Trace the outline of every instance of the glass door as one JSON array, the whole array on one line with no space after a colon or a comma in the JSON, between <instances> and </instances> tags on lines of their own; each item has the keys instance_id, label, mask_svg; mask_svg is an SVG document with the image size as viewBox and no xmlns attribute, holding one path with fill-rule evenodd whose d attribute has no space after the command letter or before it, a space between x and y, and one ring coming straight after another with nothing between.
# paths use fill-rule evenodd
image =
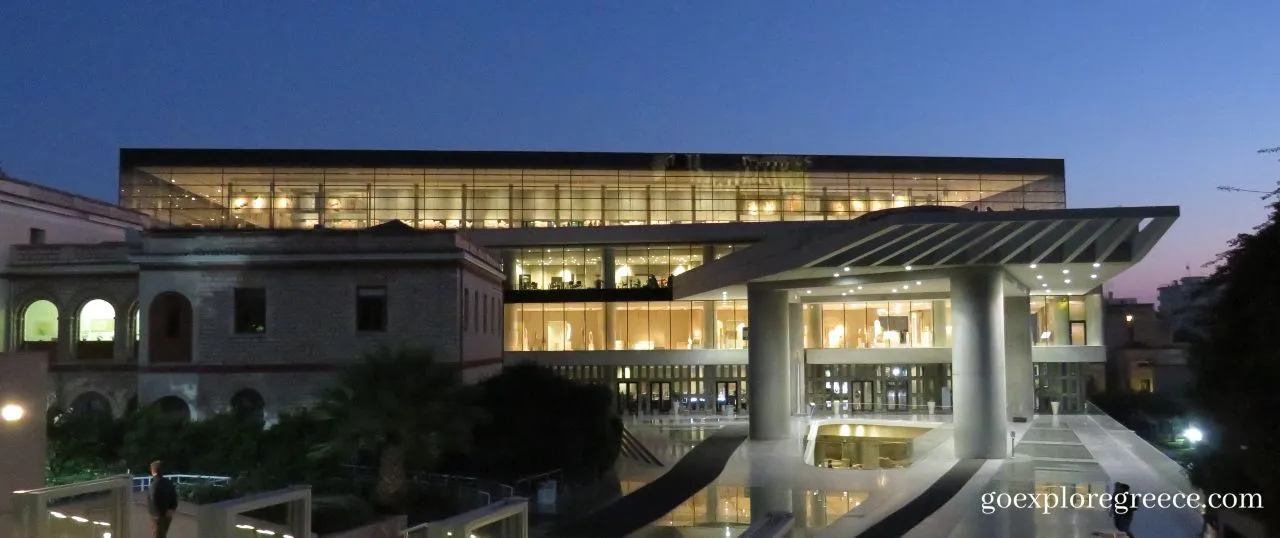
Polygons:
<instances>
[{"instance_id":1,"label":"glass door","mask_svg":"<svg viewBox=\"0 0 1280 538\"><path fill-rule=\"evenodd\" d=\"M672 406L671 382L651 382L649 385L649 396L650 400L649 407L649 412L666 413L670 413Z\"/></svg>"},{"instance_id":2,"label":"glass door","mask_svg":"<svg viewBox=\"0 0 1280 538\"><path fill-rule=\"evenodd\" d=\"M907 380L899 379L890 379L885 381L885 411L905 411L909 410L909 399L908 384Z\"/></svg>"},{"instance_id":3,"label":"glass door","mask_svg":"<svg viewBox=\"0 0 1280 538\"><path fill-rule=\"evenodd\" d=\"M617 400L617 409L619 414L637 414L639 410L639 383L635 382L619 382L617 386L618 391Z\"/></svg>"},{"instance_id":4,"label":"glass door","mask_svg":"<svg viewBox=\"0 0 1280 538\"><path fill-rule=\"evenodd\" d=\"M723 413L727 410L736 410L739 402L738 382L734 381L721 381L716 383L716 409L717 413Z\"/></svg>"},{"instance_id":5,"label":"glass door","mask_svg":"<svg viewBox=\"0 0 1280 538\"><path fill-rule=\"evenodd\" d=\"M874 392L872 381L853 381L851 387L849 396L850 400L850 411L873 411Z\"/></svg>"}]
</instances>

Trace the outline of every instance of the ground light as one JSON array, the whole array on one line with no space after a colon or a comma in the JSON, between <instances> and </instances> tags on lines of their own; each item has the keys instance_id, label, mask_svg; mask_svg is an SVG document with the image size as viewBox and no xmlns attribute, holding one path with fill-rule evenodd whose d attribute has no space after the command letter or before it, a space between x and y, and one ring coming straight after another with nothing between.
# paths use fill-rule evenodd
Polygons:
<instances>
[{"instance_id":1,"label":"ground light","mask_svg":"<svg viewBox=\"0 0 1280 538\"><path fill-rule=\"evenodd\" d=\"M1203 432L1194 426L1186 428L1182 433L1182 436L1190 443L1194 444L1203 440Z\"/></svg>"}]
</instances>

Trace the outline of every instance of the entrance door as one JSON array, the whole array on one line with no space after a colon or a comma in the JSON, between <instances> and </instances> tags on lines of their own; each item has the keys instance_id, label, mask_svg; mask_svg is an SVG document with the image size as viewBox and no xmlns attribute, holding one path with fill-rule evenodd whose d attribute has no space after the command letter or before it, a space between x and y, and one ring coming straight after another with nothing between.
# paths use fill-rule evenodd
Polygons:
<instances>
[{"instance_id":1,"label":"entrance door","mask_svg":"<svg viewBox=\"0 0 1280 538\"><path fill-rule=\"evenodd\" d=\"M736 410L738 405L739 399L738 382L734 381L720 381L716 383L716 413L723 413L727 410Z\"/></svg>"},{"instance_id":2,"label":"entrance door","mask_svg":"<svg viewBox=\"0 0 1280 538\"><path fill-rule=\"evenodd\" d=\"M1082 346L1087 344L1087 331L1086 322L1082 321L1072 321L1070 324L1070 345L1077 346Z\"/></svg>"},{"instance_id":3,"label":"entrance door","mask_svg":"<svg viewBox=\"0 0 1280 538\"><path fill-rule=\"evenodd\" d=\"M649 393L650 403L649 408L650 412L665 413L670 413L672 406L671 382L651 382L649 385Z\"/></svg>"},{"instance_id":4,"label":"entrance door","mask_svg":"<svg viewBox=\"0 0 1280 538\"><path fill-rule=\"evenodd\" d=\"M617 410L619 414L637 414L639 410L639 382L619 382L617 385Z\"/></svg>"},{"instance_id":5,"label":"entrance door","mask_svg":"<svg viewBox=\"0 0 1280 538\"><path fill-rule=\"evenodd\" d=\"M896 380L888 380L884 383L886 391L885 398L885 411L905 411L909 410L909 401L908 382L905 380Z\"/></svg>"}]
</instances>

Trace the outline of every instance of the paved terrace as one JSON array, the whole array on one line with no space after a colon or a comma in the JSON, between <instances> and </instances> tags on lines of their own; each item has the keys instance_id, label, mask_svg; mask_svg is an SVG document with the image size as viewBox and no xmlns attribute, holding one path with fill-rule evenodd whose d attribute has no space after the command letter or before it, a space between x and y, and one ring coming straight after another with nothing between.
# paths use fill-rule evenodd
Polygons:
<instances>
[{"instance_id":1,"label":"paved terrace","mask_svg":"<svg viewBox=\"0 0 1280 538\"><path fill-rule=\"evenodd\" d=\"M953 455L951 422L948 415L890 415L868 414L849 418L856 423L933 427L916 442L915 462L906 469L860 471L816 468L803 462L802 432L807 431L809 419L800 417L792 419L793 439L782 441L749 441L738 445L722 442L710 443L708 452L724 453L733 448L717 477L706 483L708 458L700 456L695 473L676 463L695 441L687 432L692 428L715 430L718 424L688 424L689 418L668 422L628 425L655 453L664 455L665 468L621 467L622 479L678 483L682 492L713 486L743 488L750 491L752 517L767 509L788 509L795 512L800 536L822 537L879 536L939 537L1000 536L1091 536L1094 532L1114 529L1106 510L1003 511L990 515L981 514L981 497L984 492L1034 492L1065 485L1069 492L1106 492L1116 480L1129 483L1137 493L1192 492L1176 464L1109 417L1089 415L1037 416L1032 422L1011 425L1017 440L1014 459L957 461ZM1195 536L1201 529L1200 516L1192 510L1138 510L1132 529L1136 535ZM671 511L686 499L643 494L643 487L596 514ZM744 529L742 513L732 520L713 515L681 530L684 536L700 536L713 527L717 536L735 536ZM807 497L833 494L857 497L847 513L829 518L814 514ZM640 536L679 518L665 517L631 535ZM721 432L707 431L706 438L738 437L738 425ZM608 528L618 533L631 524Z\"/></svg>"}]
</instances>

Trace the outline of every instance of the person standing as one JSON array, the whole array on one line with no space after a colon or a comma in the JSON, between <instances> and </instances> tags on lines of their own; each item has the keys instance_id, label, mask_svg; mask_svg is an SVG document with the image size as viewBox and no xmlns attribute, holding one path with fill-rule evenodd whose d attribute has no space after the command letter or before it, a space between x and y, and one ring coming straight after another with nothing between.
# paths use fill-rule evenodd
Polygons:
<instances>
[{"instance_id":1,"label":"person standing","mask_svg":"<svg viewBox=\"0 0 1280 538\"><path fill-rule=\"evenodd\" d=\"M1116 482L1114 487L1113 498L1113 521L1117 531L1123 532L1126 536L1131 538L1134 536L1131 530L1132 523L1137 507L1137 503L1129 485L1121 482Z\"/></svg>"},{"instance_id":2,"label":"person standing","mask_svg":"<svg viewBox=\"0 0 1280 538\"><path fill-rule=\"evenodd\" d=\"M151 533L151 538L166 538L167 534L178 504L178 498L175 486L170 480L163 475L162 462L158 460L150 464L151 483L148 492L148 506L152 524Z\"/></svg>"}]
</instances>

